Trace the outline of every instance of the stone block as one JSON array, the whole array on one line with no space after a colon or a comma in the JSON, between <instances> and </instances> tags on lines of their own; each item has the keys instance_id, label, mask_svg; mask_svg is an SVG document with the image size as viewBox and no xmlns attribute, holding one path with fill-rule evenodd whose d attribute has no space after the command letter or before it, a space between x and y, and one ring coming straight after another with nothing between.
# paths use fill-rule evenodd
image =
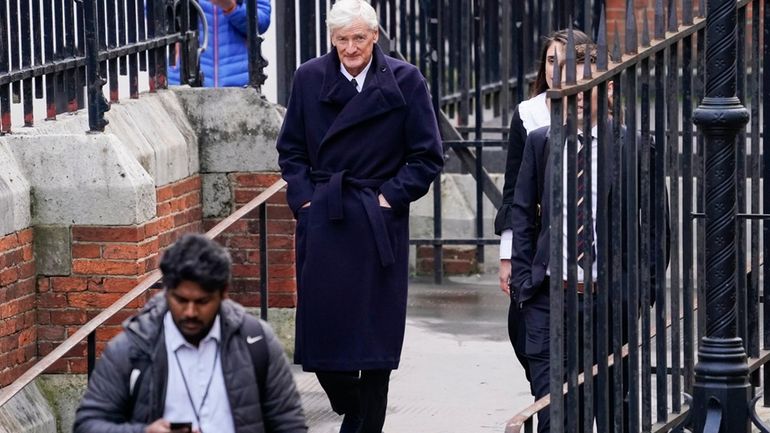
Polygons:
<instances>
[{"instance_id":1,"label":"stone block","mask_svg":"<svg viewBox=\"0 0 770 433\"><path fill-rule=\"evenodd\" d=\"M268 102L257 92L249 88L190 88L182 86L173 88L198 136L201 172L241 172L278 171L275 143L282 124L283 115L278 106Z\"/></svg>"},{"instance_id":2,"label":"stone block","mask_svg":"<svg viewBox=\"0 0 770 433\"><path fill-rule=\"evenodd\" d=\"M205 173L201 175L202 179L202 191L203 213L203 218L226 218L233 210L231 205L232 201L232 189L227 174L221 173Z\"/></svg>"},{"instance_id":3,"label":"stone block","mask_svg":"<svg viewBox=\"0 0 770 433\"><path fill-rule=\"evenodd\" d=\"M32 224L69 225L124 225L139 224L153 218L156 210L154 181L115 135L108 134L54 135L20 135L6 136L7 144L32 188Z\"/></svg>"},{"instance_id":4,"label":"stone block","mask_svg":"<svg viewBox=\"0 0 770 433\"><path fill-rule=\"evenodd\" d=\"M71 245L70 228L67 226L51 226L39 225L34 228L34 248L37 272L41 275L49 276L64 275L70 275L72 259L71 254Z\"/></svg>"},{"instance_id":5,"label":"stone block","mask_svg":"<svg viewBox=\"0 0 770 433\"><path fill-rule=\"evenodd\" d=\"M0 408L0 433L57 433L56 419L47 400L43 395L35 382L32 382L23 389L7 403Z\"/></svg>"},{"instance_id":6,"label":"stone block","mask_svg":"<svg viewBox=\"0 0 770 433\"><path fill-rule=\"evenodd\" d=\"M43 395L47 400L52 411L56 418L58 428L56 433L68 433L72 432L76 410L85 391L87 384L87 377L83 374L47 374L38 377L37 383Z\"/></svg>"},{"instance_id":7,"label":"stone block","mask_svg":"<svg viewBox=\"0 0 770 433\"><path fill-rule=\"evenodd\" d=\"M27 180L23 175L5 140L0 137L0 236L14 232L30 226L31 222L30 199L30 186Z\"/></svg>"}]
</instances>

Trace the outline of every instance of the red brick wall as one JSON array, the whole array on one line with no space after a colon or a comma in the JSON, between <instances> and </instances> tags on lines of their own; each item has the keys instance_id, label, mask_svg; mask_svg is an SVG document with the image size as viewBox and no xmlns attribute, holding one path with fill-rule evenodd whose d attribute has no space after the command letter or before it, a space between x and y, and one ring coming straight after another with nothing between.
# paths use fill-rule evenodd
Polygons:
<instances>
[{"instance_id":1,"label":"red brick wall","mask_svg":"<svg viewBox=\"0 0 770 433\"><path fill-rule=\"evenodd\" d=\"M268 256L268 299L270 307L296 307L296 296L294 235L295 223L292 213L286 204L285 189L273 196L268 202L267 210ZM233 278L230 297L241 304L257 308L260 304L259 290L260 286L259 227L259 210L256 209L223 233L218 239L222 244L230 249L233 259ZM229 173L228 177L233 197L232 208L238 209L281 178L278 173ZM206 219L204 225L207 231L222 219Z\"/></svg>"},{"instance_id":2,"label":"red brick wall","mask_svg":"<svg viewBox=\"0 0 770 433\"><path fill-rule=\"evenodd\" d=\"M26 229L0 237L0 387L8 385L33 364L36 358L37 350L36 346L37 330L35 323L35 263L33 255L33 229Z\"/></svg>"},{"instance_id":3,"label":"red brick wall","mask_svg":"<svg viewBox=\"0 0 770 433\"><path fill-rule=\"evenodd\" d=\"M442 260L442 265L443 273L447 275L465 275L478 273L480 270L476 258L476 248L465 246L444 246L442 250L443 255ZM417 247L416 273L420 275L433 275L434 271L434 265L433 246L427 246L423 245Z\"/></svg>"},{"instance_id":4,"label":"red brick wall","mask_svg":"<svg viewBox=\"0 0 770 433\"><path fill-rule=\"evenodd\" d=\"M72 253L71 274L67 276L38 276L38 350L41 357L47 354L57 345L81 326L130 290L150 272L157 268L161 251L186 232L202 232L201 182L199 174L156 189L157 217L141 225L123 226L75 226L71 227ZM50 372L82 373L86 371L86 342L84 341L51 368ZM120 332L120 323L136 311L146 299L140 298L97 331L97 346L100 350L108 340Z\"/></svg>"},{"instance_id":5,"label":"red brick wall","mask_svg":"<svg viewBox=\"0 0 770 433\"><path fill-rule=\"evenodd\" d=\"M616 25L620 38L621 53L624 47L623 43L625 31L626 0L607 0L606 5L608 45L611 50L615 39L615 31ZM655 3L645 0L635 0L634 3L636 23L639 37L638 41L641 43L641 39L644 14L646 10L650 37L654 38L655 13ZM677 22L681 24L683 16L680 2L676 2L677 12ZM693 0L693 18L697 17L699 8L699 0ZM668 10L666 10L664 19L666 30L668 27ZM666 0L663 7L667 7L668 3Z\"/></svg>"}]
</instances>

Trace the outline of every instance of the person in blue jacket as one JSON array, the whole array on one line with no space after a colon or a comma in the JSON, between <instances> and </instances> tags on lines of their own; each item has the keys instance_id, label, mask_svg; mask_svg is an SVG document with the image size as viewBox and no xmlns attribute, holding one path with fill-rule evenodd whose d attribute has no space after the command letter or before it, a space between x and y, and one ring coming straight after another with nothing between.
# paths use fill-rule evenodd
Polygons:
<instances>
[{"instance_id":1,"label":"person in blue jacket","mask_svg":"<svg viewBox=\"0 0 770 433\"><path fill-rule=\"evenodd\" d=\"M200 64L204 87L240 87L248 84L248 30L246 6L244 0L198 0L207 20L209 31L208 43L205 51L201 54ZM269 0L257 0L258 18L258 30L261 35L268 29L270 22L271 5ZM168 80L170 85L180 85L180 71L177 60L174 67L169 66ZM203 25L199 23L200 39L203 44Z\"/></svg>"}]
</instances>

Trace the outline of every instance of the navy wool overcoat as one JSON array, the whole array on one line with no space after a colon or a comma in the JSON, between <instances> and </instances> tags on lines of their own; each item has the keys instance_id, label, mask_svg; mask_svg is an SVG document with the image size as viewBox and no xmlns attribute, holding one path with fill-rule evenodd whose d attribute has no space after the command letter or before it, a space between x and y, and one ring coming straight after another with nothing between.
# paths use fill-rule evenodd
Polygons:
<instances>
[{"instance_id":1,"label":"navy wool overcoat","mask_svg":"<svg viewBox=\"0 0 770 433\"><path fill-rule=\"evenodd\" d=\"M295 359L307 371L339 371L398 368L403 341L407 301L409 204L425 194L443 165L440 136L425 79L414 66L387 56L375 45L372 63L360 94L341 73L339 59L335 50L301 65L294 75L292 91L277 145L282 176L288 183L287 200L297 220L296 237L296 261L298 293ZM392 208L379 207L378 194L385 196Z\"/></svg>"}]
</instances>

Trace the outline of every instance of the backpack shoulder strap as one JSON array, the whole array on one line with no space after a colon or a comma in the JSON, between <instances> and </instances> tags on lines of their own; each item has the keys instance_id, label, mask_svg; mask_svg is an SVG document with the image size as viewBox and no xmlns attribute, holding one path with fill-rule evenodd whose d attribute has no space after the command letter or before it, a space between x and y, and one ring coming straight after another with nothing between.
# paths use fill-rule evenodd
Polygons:
<instances>
[{"instance_id":1,"label":"backpack shoulder strap","mask_svg":"<svg viewBox=\"0 0 770 433\"><path fill-rule=\"evenodd\" d=\"M247 345L254 367L260 398L260 403L265 402L267 374L269 359L269 353L263 327L260 320L247 314L241 324L241 333Z\"/></svg>"}]
</instances>

